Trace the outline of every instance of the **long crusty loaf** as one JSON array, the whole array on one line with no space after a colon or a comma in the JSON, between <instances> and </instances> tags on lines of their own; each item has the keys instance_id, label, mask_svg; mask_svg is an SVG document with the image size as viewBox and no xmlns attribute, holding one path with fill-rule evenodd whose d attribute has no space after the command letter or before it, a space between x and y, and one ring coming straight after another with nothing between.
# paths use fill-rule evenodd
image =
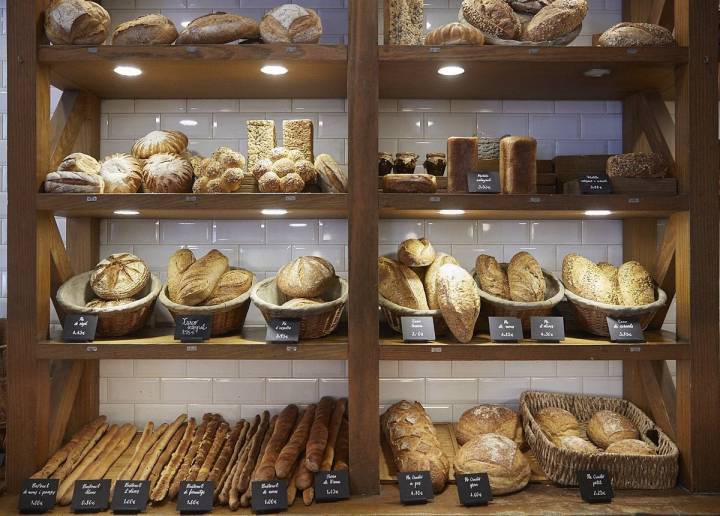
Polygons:
<instances>
[{"instance_id":1,"label":"long crusty loaf","mask_svg":"<svg viewBox=\"0 0 720 516\"><path fill-rule=\"evenodd\" d=\"M230 431L229 423L223 422L218 428L207 454L199 470L195 480L199 482L206 480L210 474L217 458L224 445L227 436Z\"/></svg>"},{"instance_id":2,"label":"long crusty loaf","mask_svg":"<svg viewBox=\"0 0 720 516\"><path fill-rule=\"evenodd\" d=\"M280 453L287 442L295 425L299 411L297 405L291 404L283 409L279 415L273 433L268 443L263 457L255 476L255 480L272 480L275 476L275 467Z\"/></svg>"},{"instance_id":3,"label":"long crusty loaf","mask_svg":"<svg viewBox=\"0 0 720 516\"><path fill-rule=\"evenodd\" d=\"M416 273L410 268L405 265L385 257L378 258L379 282L379 291L381 295L390 301L398 305L417 310L427 310L428 306L426 296L422 282Z\"/></svg>"},{"instance_id":4,"label":"long crusty loaf","mask_svg":"<svg viewBox=\"0 0 720 516\"><path fill-rule=\"evenodd\" d=\"M75 433L69 441L57 451L53 455L47 462L44 467L30 477L34 479L44 479L50 477L64 462L68 461L70 456L77 456L81 452L83 447L91 440L93 436L104 424L106 420L106 416L100 416L82 427L79 431ZM81 450L76 451L79 447Z\"/></svg>"},{"instance_id":5,"label":"long crusty loaf","mask_svg":"<svg viewBox=\"0 0 720 516\"><path fill-rule=\"evenodd\" d=\"M315 412L315 415L306 446L306 453L305 462L306 466L310 471L315 472L319 470L325 448L327 444L329 430L328 430L330 418L332 414L335 403L333 397L325 396L320 401Z\"/></svg>"},{"instance_id":6,"label":"long crusty loaf","mask_svg":"<svg viewBox=\"0 0 720 516\"><path fill-rule=\"evenodd\" d=\"M141 472L144 470L152 458L155 451L160 445L160 439L162 438L169 427L169 424L163 422L153 433L153 437L149 447L147 447L147 451L143 454L140 461L135 470L133 476L128 478L139 481Z\"/></svg>"},{"instance_id":7,"label":"long crusty loaf","mask_svg":"<svg viewBox=\"0 0 720 516\"><path fill-rule=\"evenodd\" d=\"M349 468L349 426L348 419L347 415L343 418L335 448L335 464L334 469L339 470L345 470Z\"/></svg>"},{"instance_id":8,"label":"long crusty loaf","mask_svg":"<svg viewBox=\"0 0 720 516\"><path fill-rule=\"evenodd\" d=\"M207 458L215 439L216 434L219 432L227 432L228 426L219 414L214 414L209 422L193 463L187 475L186 480L191 481L197 480L198 475L202 466Z\"/></svg>"},{"instance_id":9,"label":"long crusty loaf","mask_svg":"<svg viewBox=\"0 0 720 516\"><path fill-rule=\"evenodd\" d=\"M185 454L182 458L182 462L171 483L168 492L168 496L172 499L176 497L179 491L180 486L180 482L185 480L195 458L198 449L202 441L208 424L213 414L205 414L200 424L195 430L192 441Z\"/></svg>"},{"instance_id":10,"label":"long crusty loaf","mask_svg":"<svg viewBox=\"0 0 720 516\"><path fill-rule=\"evenodd\" d=\"M188 249L178 249L170 258L168 262L168 296L171 301L178 302L178 292L183 273L194 263L196 259L192 251Z\"/></svg>"},{"instance_id":11,"label":"long crusty loaf","mask_svg":"<svg viewBox=\"0 0 720 516\"><path fill-rule=\"evenodd\" d=\"M153 448L150 456L143 469L138 472L139 480L147 480L151 473L155 464L170 441L177 430L187 421L187 414L182 414L176 418L176 419L167 429L158 440L157 444Z\"/></svg>"},{"instance_id":12,"label":"long crusty loaf","mask_svg":"<svg viewBox=\"0 0 720 516\"><path fill-rule=\"evenodd\" d=\"M258 39L260 35L258 22L250 18L238 15L221 12L216 12L196 18L181 32L177 39L176 44L221 44L228 43L238 40Z\"/></svg>"},{"instance_id":13,"label":"long crusty loaf","mask_svg":"<svg viewBox=\"0 0 720 516\"><path fill-rule=\"evenodd\" d=\"M455 258L445 253L438 253L430 266L426 270L423 282L429 309L434 310L439 309L437 298L437 281L441 267L446 264L460 265Z\"/></svg>"},{"instance_id":14,"label":"long crusty loaf","mask_svg":"<svg viewBox=\"0 0 720 516\"><path fill-rule=\"evenodd\" d=\"M182 438L176 449L174 450L169 462L164 468L157 483L151 491L150 499L155 502L162 501L167 494L170 484L179 468L186 453L192 441L196 428L196 422L194 418L191 418L185 427Z\"/></svg>"},{"instance_id":15,"label":"long crusty loaf","mask_svg":"<svg viewBox=\"0 0 720 516\"><path fill-rule=\"evenodd\" d=\"M437 299L442 315L450 330L458 341L462 343L468 342L473 338L475 324L479 316L481 301L478 288L472 276L460 267L452 264L445 264L440 269L437 284Z\"/></svg>"},{"instance_id":16,"label":"long crusty loaf","mask_svg":"<svg viewBox=\"0 0 720 516\"><path fill-rule=\"evenodd\" d=\"M328 439L320 466L319 471L326 471L331 470L335 456L335 450L340 430L347 408L347 398L341 398L336 402L334 410L329 423L328 432Z\"/></svg>"},{"instance_id":17,"label":"long crusty loaf","mask_svg":"<svg viewBox=\"0 0 720 516\"><path fill-rule=\"evenodd\" d=\"M175 432L155 464L148 479L150 482L150 491L151 493L159 481L162 473L166 466L170 461L174 453L180 444L187 428L188 424L184 422Z\"/></svg>"},{"instance_id":18,"label":"long crusty loaf","mask_svg":"<svg viewBox=\"0 0 720 516\"><path fill-rule=\"evenodd\" d=\"M223 483L224 478L222 478L229 466L233 454L237 452L238 445L238 441L242 439L249 426L249 424L243 419L236 423L232 430L225 441L209 474L207 480L212 481L219 488L215 490L215 498L217 496Z\"/></svg>"},{"instance_id":19,"label":"long crusty loaf","mask_svg":"<svg viewBox=\"0 0 720 516\"><path fill-rule=\"evenodd\" d=\"M282 449L275 464L275 470L277 477L281 479L288 478L290 471L305 448L317 406L311 403L306 409L287 443Z\"/></svg>"},{"instance_id":20,"label":"long crusty loaf","mask_svg":"<svg viewBox=\"0 0 720 516\"><path fill-rule=\"evenodd\" d=\"M510 287L506 271L504 271L495 258L489 255L481 254L476 258L475 267L475 271L483 291L491 295L505 299L510 299Z\"/></svg>"},{"instance_id":21,"label":"long crusty loaf","mask_svg":"<svg viewBox=\"0 0 720 516\"><path fill-rule=\"evenodd\" d=\"M126 466L118 475L116 479L121 480L132 479L136 472L144 456L157 439L159 435L154 430L154 423L150 421L146 423L140 439L136 445L134 452L130 460Z\"/></svg>"},{"instance_id":22,"label":"long crusty loaf","mask_svg":"<svg viewBox=\"0 0 720 516\"><path fill-rule=\"evenodd\" d=\"M262 442L258 456L258 460L256 462L247 487L240 499L240 505L243 507L249 507L252 493L252 481L257 480L257 472L264 456L270 439L274 431L278 419L278 415L276 415L271 418L269 425Z\"/></svg>"},{"instance_id":23,"label":"long crusty loaf","mask_svg":"<svg viewBox=\"0 0 720 516\"><path fill-rule=\"evenodd\" d=\"M524 251L515 254L508 265L507 271L511 300L521 302L535 302L545 300L546 282L541 268L539 264L532 255Z\"/></svg>"},{"instance_id":24,"label":"long crusty loaf","mask_svg":"<svg viewBox=\"0 0 720 516\"><path fill-rule=\"evenodd\" d=\"M78 446L74 447L69 453L67 458L60 468L59 468L52 474L51 478L60 480L61 481L67 477L75 468L79 464L83 461L87 454L95 448L95 446L101 439L110 426L106 422L98 427L93 435L87 440L80 442Z\"/></svg>"},{"instance_id":25,"label":"long crusty loaf","mask_svg":"<svg viewBox=\"0 0 720 516\"><path fill-rule=\"evenodd\" d=\"M228 259L220 252L213 249L202 258L191 264L182 275L179 285L177 296L177 303L188 306L194 306L201 303L210 296L221 277L228 269Z\"/></svg>"}]
</instances>

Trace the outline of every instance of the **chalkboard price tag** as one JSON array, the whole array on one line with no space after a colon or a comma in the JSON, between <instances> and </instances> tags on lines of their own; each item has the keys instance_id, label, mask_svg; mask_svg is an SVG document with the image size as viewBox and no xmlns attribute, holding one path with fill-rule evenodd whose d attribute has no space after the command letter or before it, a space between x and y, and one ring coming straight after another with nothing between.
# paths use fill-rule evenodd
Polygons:
<instances>
[{"instance_id":1,"label":"chalkboard price tag","mask_svg":"<svg viewBox=\"0 0 720 516\"><path fill-rule=\"evenodd\" d=\"M594 173L590 174L584 174L580 175L578 180L581 193L593 195L598 194L612 194L613 192L612 184L608 176L603 173Z\"/></svg>"},{"instance_id":2,"label":"chalkboard price tag","mask_svg":"<svg viewBox=\"0 0 720 516\"><path fill-rule=\"evenodd\" d=\"M563 317L549 317L533 316L531 319L531 338L536 341L541 342L559 342L565 340L564 321Z\"/></svg>"},{"instance_id":3,"label":"chalkboard price tag","mask_svg":"<svg viewBox=\"0 0 720 516\"><path fill-rule=\"evenodd\" d=\"M23 484L19 495L18 504L18 510L20 513L27 514L33 513L38 514L47 512L53 509L55 505L57 492L59 484L59 479L27 479Z\"/></svg>"},{"instance_id":4,"label":"chalkboard price tag","mask_svg":"<svg viewBox=\"0 0 720 516\"><path fill-rule=\"evenodd\" d=\"M459 500L462 505L467 506L472 506L487 505L492 499L492 495L490 487L489 480L487 473L479 473L475 474L467 474L457 475L455 476Z\"/></svg>"},{"instance_id":5,"label":"chalkboard price tag","mask_svg":"<svg viewBox=\"0 0 720 516\"><path fill-rule=\"evenodd\" d=\"M300 324L300 319L272 319L268 324L266 334L266 341L274 343L295 343L299 342Z\"/></svg>"},{"instance_id":6,"label":"chalkboard price tag","mask_svg":"<svg viewBox=\"0 0 720 516\"><path fill-rule=\"evenodd\" d=\"M607 321L611 342L645 342L644 333L638 319L634 318L617 318L607 317Z\"/></svg>"},{"instance_id":7,"label":"chalkboard price tag","mask_svg":"<svg viewBox=\"0 0 720 516\"><path fill-rule=\"evenodd\" d=\"M522 340L523 338L522 324L520 319L516 317L489 317L489 326L492 342L516 342Z\"/></svg>"},{"instance_id":8,"label":"chalkboard price tag","mask_svg":"<svg viewBox=\"0 0 720 516\"><path fill-rule=\"evenodd\" d=\"M319 471L315 473L314 482L315 499L319 502L329 502L349 499L349 491L348 470L332 470L330 471Z\"/></svg>"},{"instance_id":9,"label":"chalkboard price tag","mask_svg":"<svg viewBox=\"0 0 720 516\"><path fill-rule=\"evenodd\" d=\"M610 475L606 470L582 470L577 472L577 476L582 499L587 502L592 503L610 502L614 496Z\"/></svg>"},{"instance_id":10,"label":"chalkboard price tag","mask_svg":"<svg viewBox=\"0 0 720 516\"><path fill-rule=\"evenodd\" d=\"M467 174L468 190L471 193L501 193L501 188L499 172L492 171L494 172L471 172Z\"/></svg>"},{"instance_id":11,"label":"chalkboard price tag","mask_svg":"<svg viewBox=\"0 0 720 516\"><path fill-rule=\"evenodd\" d=\"M399 486L401 503L405 504L419 504L426 503L434 498L431 477L429 471L415 471L413 472L399 472L397 476Z\"/></svg>"},{"instance_id":12,"label":"chalkboard price tag","mask_svg":"<svg viewBox=\"0 0 720 516\"><path fill-rule=\"evenodd\" d=\"M66 342L91 342L95 339L98 317L96 314L69 314L65 316L63 327L63 340Z\"/></svg>"},{"instance_id":13,"label":"chalkboard price tag","mask_svg":"<svg viewBox=\"0 0 720 516\"><path fill-rule=\"evenodd\" d=\"M196 481L181 481L180 488L177 498L176 510L181 513L186 514L201 514L211 512L213 507L214 493L214 483L210 481L194 482Z\"/></svg>"},{"instance_id":14,"label":"chalkboard price tag","mask_svg":"<svg viewBox=\"0 0 720 516\"><path fill-rule=\"evenodd\" d=\"M77 480L74 485L74 489L71 507L74 512L101 512L107 510L109 505L110 485L110 479L102 479L100 480Z\"/></svg>"},{"instance_id":15,"label":"chalkboard price tag","mask_svg":"<svg viewBox=\"0 0 720 516\"><path fill-rule=\"evenodd\" d=\"M429 342L435 340L435 334L433 318L429 316L425 317L401 317L401 322L403 337L404 342Z\"/></svg>"},{"instance_id":16,"label":"chalkboard price tag","mask_svg":"<svg viewBox=\"0 0 720 516\"><path fill-rule=\"evenodd\" d=\"M175 317L175 339L179 340L184 343L201 342L208 340L211 336L212 326L212 317L208 315L179 315Z\"/></svg>"},{"instance_id":17,"label":"chalkboard price tag","mask_svg":"<svg viewBox=\"0 0 720 516\"><path fill-rule=\"evenodd\" d=\"M148 503L150 487L149 481L118 480L115 485L111 504L111 508L114 513L133 514L144 512Z\"/></svg>"},{"instance_id":18,"label":"chalkboard price tag","mask_svg":"<svg viewBox=\"0 0 720 516\"><path fill-rule=\"evenodd\" d=\"M269 513L280 512L286 510L288 506L287 491L287 480L276 479L268 481L252 481L252 496L251 500L252 510L257 513Z\"/></svg>"}]
</instances>

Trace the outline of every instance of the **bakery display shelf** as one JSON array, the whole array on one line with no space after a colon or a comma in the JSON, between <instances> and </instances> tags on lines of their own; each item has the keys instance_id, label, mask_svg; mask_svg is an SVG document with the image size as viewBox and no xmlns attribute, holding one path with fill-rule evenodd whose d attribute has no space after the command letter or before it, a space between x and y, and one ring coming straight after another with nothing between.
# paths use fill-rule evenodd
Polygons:
<instances>
[{"instance_id":1,"label":"bakery display shelf","mask_svg":"<svg viewBox=\"0 0 720 516\"><path fill-rule=\"evenodd\" d=\"M431 194L423 193L380 193L380 218L446 218L450 217L473 219L482 218L505 219L575 219L598 215L613 218L659 218L688 209L688 197L684 194L671 196L635 195L576 195L554 194L490 194L440 193ZM611 213L603 213L606 209ZM600 214L597 210L604 210Z\"/></svg>"},{"instance_id":2,"label":"bakery display shelf","mask_svg":"<svg viewBox=\"0 0 720 516\"><path fill-rule=\"evenodd\" d=\"M63 90L78 90L90 92L102 98L334 98L346 96L347 47L343 45L327 45L244 44L240 45L124 46L43 46L39 47L39 61L49 67L51 85ZM260 69L265 64L281 65L289 69L286 75L278 76L263 74ZM112 71L119 65L137 67L143 72L135 77L121 77Z\"/></svg>"},{"instance_id":3,"label":"bakery display shelf","mask_svg":"<svg viewBox=\"0 0 720 516\"><path fill-rule=\"evenodd\" d=\"M347 194L313 193L282 194L246 193L212 194L60 194L39 193L36 197L37 210L50 211L59 216L89 217L106 218L121 215L135 215L139 217L148 218L246 219L262 219L271 216L284 216L290 218L345 218L347 214ZM285 210L286 214L275 211L263 213L263 210Z\"/></svg>"},{"instance_id":4,"label":"bakery display shelf","mask_svg":"<svg viewBox=\"0 0 720 516\"><path fill-rule=\"evenodd\" d=\"M675 67L688 61L688 48L638 48L560 47L462 46L435 47L429 46L379 46L380 98L393 98L542 99L621 99L634 92L649 90L661 91L668 99L674 96ZM449 77L438 74L438 68L447 65L461 66L465 71L462 75Z\"/></svg>"},{"instance_id":5,"label":"bakery display shelf","mask_svg":"<svg viewBox=\"0 0 720 516\"><path fill-rule=\"evenodd\" d=\"M144 330L137 334L123 338L103 340L99 339L90 343L68 343L61 341L59 333L53 333L50 339L38 342L36 346L36 354L38 358L49 359L204 359L233 359L334 360L347 358L347 332L345 327L341 326L336 333L324 338L302 341L296 344L285 344L265 343L265 327L245 327L240 335L231 335L216 337L204 342L194 343L182 343L174 339L173 327L166 327Z\"/></svg>"}]
</instances>

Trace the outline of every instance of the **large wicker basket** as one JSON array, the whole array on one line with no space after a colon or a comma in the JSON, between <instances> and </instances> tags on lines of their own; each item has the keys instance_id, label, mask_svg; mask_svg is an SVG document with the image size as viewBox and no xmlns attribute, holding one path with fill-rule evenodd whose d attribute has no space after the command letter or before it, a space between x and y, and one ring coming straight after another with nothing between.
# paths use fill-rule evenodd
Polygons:
<instances>
[{"instance_id":1,"label":"large wicker basket","mask_svg":"<svg viewBox=\"0 0 720 516\"><path fill-rule=\"evenodd\" d=\"M88 271L73 277L61 285L56 294L56 299L61 309L67 314L93 314L98 315L96 335L106 337L121 337L138 331L144 327L153 310L154 306L162 287L162 283L158 277L151 274L150 280L144 289L136 296L136 300L125 305L103 308L89 308L84 305L97 297L90 286L90 277L92 272Z\"/></svg>"},{"instance_id":2,"label":"large wicker basket","mask_svg":"<svg viewBox=\"0 0 720 516\"><path fill-rule=\"evenodd\" d=\"M378 294L379 305L386 321L393 330L398 333L402 333L402 326L401 321L402 317L432 317L433 319L435 333L436 337L444 335L448 332L448 328L440 310L418 310L405 307L396 304Z\"/></svg>"},{"instance_id":3,"label":"large wicker basket","mask_svg":"<svg viewBox=\"0 0 720 516\"><path fill-rule=\"evenodd\" d=\"M555 306L561 302L565 294L565 290L561 282L550 272L542 269L546 284L546 300L535 302L518 302L497 297L482 290L477 274L473 271L473 277L477 283L482 301L481 306L481 315L507 317L517 317L521 319L523 330L528 331L531 325L531 316L547 316L551 315ZM507 263L501 263L501 268L506 271Z\"/></svg>"},{"instance_id":4,"label":"large wicker basket","mask_svg":"<svg viewBox=\"0 0 720 516\"><path fill-rule=\"evenodd\" d=\"M541 468L549 478L560 485L577 486L577 470L605 469L610 473L613 487L619 489L668 489L675 486L678 473L678 448L662 430L635 405L623 399L606 397L529 391L521 394L520 403L526 440L533 451ZM535 414L545 407L558 407L569 411L580 421L583 432L587 423L594 413L601 410L612 410L629 418L638 429L642 440L656 448L657 455L643 456L598 453L586 454L558 447L549 440L535 420Z\"/></svg>"},{"instance_id":5,"label":"large wicker basket","mask_svg":"<svg viewBox=\"0 0 720 516\"><path fill-rule=\"evenodd\" d=\"M348 296L348 284L346 280L336 276L333 284L323 296L325 302L303 308L285 308L280 306L290 299L277 288L275 277L269 278L260 282L252 288L251 297L253 302L258 308L267 322L277 318L300 319L300 339L313 339L325 337L335 331L341 319Z\"/></svg>"},{"instance_id":6,"label":"large wicker basket","mask_svg":"<svg viewBox=\"0 0 720 516\"><path fill-rule=\"evenodd\" d=\"M211 326L211 336L219 336L239 330L243 327L248 311L250 303L250 290L230 301L216 305L204 306L189 306L178 304L170 300L167 294L167 286L164 286L160 294L160 303L167 308L174 317L180 315L208 315L212 317ZM255 277L253 274L253 285L255 281Z\"/></svg>"},{"instance_id":7,"label":"large wicker basket","mask_svg":"<svg viewBox=\"0 0 720 516\"><path fill-rule=\"evenodd\" d=\"M635 306L625 306L601 303L583 298L566 289L565 294L569 301L578 324L584 330L595 335L607 337L610 335L606 317L638 318L643 330L645 330L660 307L664 306L667 301L667 294L660 288L656 286L656 301L650 304Z\"/></svg>"},{"instance_id":8,"label":"large wicker basket","mask_svg":"<svg viewBox=\"0 0 720 516\"><path fill-rule=\"evenodd\" d=\"M515 46L529 46L552 47L558 47L567 46L575 40L580 35L582 28L582 23L572 31L554 40L538 42L519 40L509 40L500 38L492 34L481 31L484 36L486 45ZM532 19L532 15L525 15L516 13L523 26ZM464 18L462 9L459 9L458 20L462 23L471 26Z\"/></svg>"}]
</instances>

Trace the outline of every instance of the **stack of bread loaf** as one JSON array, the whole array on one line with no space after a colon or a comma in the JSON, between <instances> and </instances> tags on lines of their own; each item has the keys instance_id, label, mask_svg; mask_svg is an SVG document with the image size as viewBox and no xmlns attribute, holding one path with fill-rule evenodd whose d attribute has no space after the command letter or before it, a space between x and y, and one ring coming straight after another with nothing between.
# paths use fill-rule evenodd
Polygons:
<instances>
[{"instance_id":1,"label":"stack of bread loaf","mask_svg":"<svg viewBox=\"0 0 720 516\"><path fill-rule=\"evenodd\" d=\"M91 300L86 303L87 308L106 308L125 305L134 301L136 296L142 292L150 280L150 273L146 264L138 257L129 253L119 253L111 255L97 264L90 275L90 286L97 298Z\"/></svg>"},{"instance_id":2,"label":"stack of bread loaf","mask_svg":"<svg viewBox=\"0 0 720 516\"><path fill-rule=\"evenodd\" d=\"M281 306L287 308L303 308L324 303L326 294L330 289L336 277L335 269L331 263L321 257L311 256L301 256L282 267L276 277L276 283L278 290L288 299Z\"/></svg>"},{"instance_id":3,"label":"stack of bread loaf","mask_svg":"<svg viewBox=\"0 0 720 516\"><path fill-rule=\"evenodd\" d=\"M208 157L192 156L190 161L196 177L191 190L196 193L228 193L237 192L242 185L245 175L246 161L243 155L227 147L220 147Z\"/></svg>"},{"instance_id":4,"label":"stack of bread loaf","mask_svg":"<svg viewBox=\"0 0 720 516\"><path fill-rule=\"evenodd\" d=\"M452 333L458 341L465 343L471 341L480 309L480 297L477 286L471 275L461 267L452 256L442 253L436 253L431 243L426 239L408 239L400 244L397 255L397 261L386 257L380 257L378 261L379 273L379 292L382 297L397 305L416 310L439 310Z\"/></svg>"},{"instance_id":5,"label":"stack of bread loaf","mask_svg":"<svg viewBox=\"0 0 720 516\"><path fill-rule=\"evenodd\" d=\"M514 255L507 266L506 270L501 267L494 257L483 254L477 257L475 265L475 273L481 288L484 292L503 299L519 302L535 302L545 300L547 287L545 277L539 264L529 252L521 251Z\"/></svg>"}]
</instances>

